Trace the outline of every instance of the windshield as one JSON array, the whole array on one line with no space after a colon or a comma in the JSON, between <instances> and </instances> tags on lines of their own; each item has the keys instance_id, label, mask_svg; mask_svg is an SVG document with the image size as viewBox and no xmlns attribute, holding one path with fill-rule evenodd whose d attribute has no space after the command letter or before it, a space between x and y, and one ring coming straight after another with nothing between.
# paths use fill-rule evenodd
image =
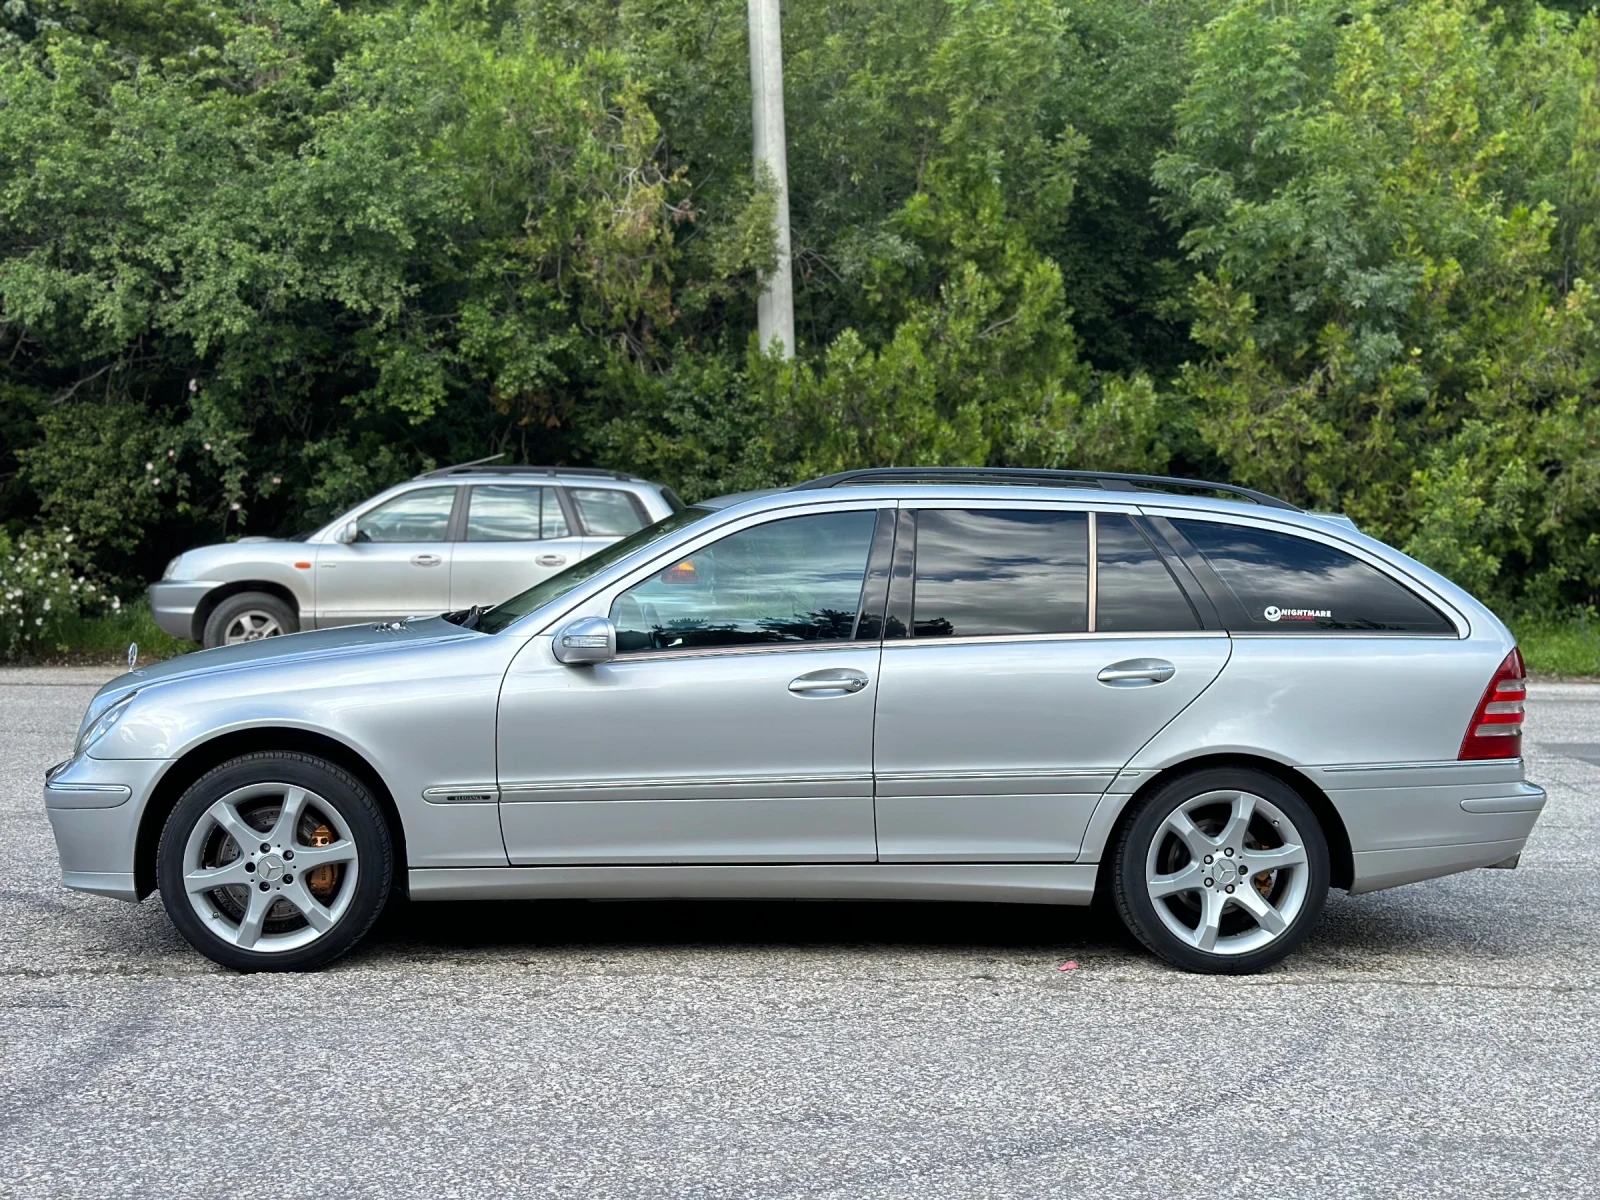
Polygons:
<instances>
[{"instance_id":1,"label":"windshield","mask_svg":"<svg viewBox=\"0 0 1600 1200\"><path fill-rule=\"evenodd\" d=\"M528 614L566 594L578 586L639 549L712 515L713 509L694 506L677 512L606 547L559 573L481 614L474 628L484 633L497 633Z\"/></svg>"}]
</instances>

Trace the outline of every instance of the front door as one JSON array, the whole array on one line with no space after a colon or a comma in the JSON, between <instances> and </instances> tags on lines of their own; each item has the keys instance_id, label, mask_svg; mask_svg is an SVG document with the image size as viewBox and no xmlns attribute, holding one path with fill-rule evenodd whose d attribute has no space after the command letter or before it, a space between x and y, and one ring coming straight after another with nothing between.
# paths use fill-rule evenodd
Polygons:
<instances>
[{"instance_id":1,"label":"front door","mask_svg":"<svg viewBox=\"0 0 1600 1200\"><path fill-rule=\"evenodd\" d=\"M449 606L453 609L495 605L541 582L585 557L584 539L572 528L558 488L538 485L500 484L473 486L469 493L463 539L453 545Z\"/></svg>"},{"instance_id":2,"label":"front door","mask_svg":"<svg viewBox=\"0 0 1600 1200\"><path fill-rule=\"evenodd\" d=\"M882 861L1073 861L1098 798L1139 747L1210 685L1228 659L1230 642L1224 633L1202 630L1200 618L1156 550L1128 515L1011 504L1003 507L933 509L902 514L888 642L884 646L876 720L877 828Z\"/></svg>"},{"instance_id":3,"label":"front door","mask_svg":"<svg viewBox=\"0 0 1600 1200\"><path fill-rule=\"evenodd\" d=\"M699 548L654 564L615 596L609 610L618 630L619 657L601 666L572 668L554 661L548 635L531 639L503 683L498 740L502 828L514 864L870 862L876 856L870 759L880 651L877 625L860 622L869 554L887 555L888 539L875 536L878 515L870 508L831 511L755 522Z\"/></svg>"},{"instance_id":4,"label":"front door","mask_svg":"<svg viewBox=\"0 0 1600 1200\"><path fill-rule=\"evenodd\" d=\"M453 485L413 489L381 503L357 517L357 541L348 545L331 542L319 546L316 557L316 594L317 626L321 628L444 612L449 606L452 543L447 539L457 488Z\"/></svg>"}]
</instances>

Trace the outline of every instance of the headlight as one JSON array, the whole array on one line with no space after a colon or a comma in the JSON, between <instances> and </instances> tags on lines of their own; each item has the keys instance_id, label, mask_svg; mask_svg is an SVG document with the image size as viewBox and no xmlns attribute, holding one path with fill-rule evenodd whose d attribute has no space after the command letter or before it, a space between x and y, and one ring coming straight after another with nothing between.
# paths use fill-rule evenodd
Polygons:
<instances>
[{"instance_id":1,"label":"headlight","mask_svg":"<svg viewBox=\"0 0 1600 1200\"><path fill-rule=\"evenodd\" d=\"M182 557L182 554L171 559L166 566L162 575L162 580L168 580L174 577Z\"/></svg>"},{"instance_id":2,"label":"headlight","mask_svg":"<svg viewBox=\"0 0 1600 1200\"><path fill-rule=\"evenodd\" d=\"M138 693L133 692L116 701L80 733L74 753L75 758L84 754L113 728L121 718L130 703Z\"/></svg>"}]
</instances>

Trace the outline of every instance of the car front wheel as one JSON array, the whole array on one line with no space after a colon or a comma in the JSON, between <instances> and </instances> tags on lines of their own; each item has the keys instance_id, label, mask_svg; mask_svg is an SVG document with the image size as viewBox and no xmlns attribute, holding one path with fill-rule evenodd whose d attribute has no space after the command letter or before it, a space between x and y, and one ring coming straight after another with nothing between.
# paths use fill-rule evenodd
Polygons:
<instances>
[{"instance_id":1,"label":"car front wheel","mask_svg":"<svg viewBox=\"0 0 1600 1200\"><path fill-rule=\"evenodd\" d=\"M317 969L351 948L374 923L388 894L393 870L393 846L383 817L367 787L339 767L306 754L273 752L244 755L213 769L188 789L167 819L158 848L157 877L165 909L180 932L198 951L220 964L240 971Z\"/></svg>"},{"instance_id":2,"label":"car front wheel","mask_svg":"<svg viewBox=\"0 0 1600 1200\"><path fill-rule=\"evenodd\" d=\"M260 592L243 592L222 600L209 616L202 631L202 647L209 649L298 632L298 619L291 606L275 596Z\"/></svg>"},{"instance_id":3,"label":"car front wheel","mask_svg":"<svg viewBox=\"0 0 1600 1200\"><path fill-rule=\"evenodd\" d=\"M1216 768L1192 772L1158 787L1124 826L1112 852L1113 892L1120 916L1137 939L1165 961L1194 972L1242 974L1260 970L1283 959L1305 940L1322 912L1330 879L1329 849L1314 811L1294 789L1272 775L1249 769Z\"/></svg>"}]
</instances>

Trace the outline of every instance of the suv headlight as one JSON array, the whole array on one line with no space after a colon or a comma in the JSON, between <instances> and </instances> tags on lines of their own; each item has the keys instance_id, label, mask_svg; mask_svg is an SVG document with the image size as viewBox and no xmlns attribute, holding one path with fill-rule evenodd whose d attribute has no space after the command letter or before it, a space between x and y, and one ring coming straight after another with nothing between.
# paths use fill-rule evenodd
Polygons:
<instances>
[{"instance_id":1,"label":"suv headlight","mask_svg":"<svg viewBox=\"0 0 1600 1200\"><path fill-rule=\"evenodd\" d=\"M116 701L80 732L74 752L75 758L84 754L116 725L126 711L128 706L138 693L134 691Z\"/></svg>"},{"instance_id":2,"label":"suv headlight","mask_svg":"<svg viewBox=\"0 0 1600 1200\"><path fill-rule=\"evenodd\" d=\"M170 560L166 566L161 577L163 581L172 579L176 574L182 555L179 555Z\"/></svg>"}]
</instances>

